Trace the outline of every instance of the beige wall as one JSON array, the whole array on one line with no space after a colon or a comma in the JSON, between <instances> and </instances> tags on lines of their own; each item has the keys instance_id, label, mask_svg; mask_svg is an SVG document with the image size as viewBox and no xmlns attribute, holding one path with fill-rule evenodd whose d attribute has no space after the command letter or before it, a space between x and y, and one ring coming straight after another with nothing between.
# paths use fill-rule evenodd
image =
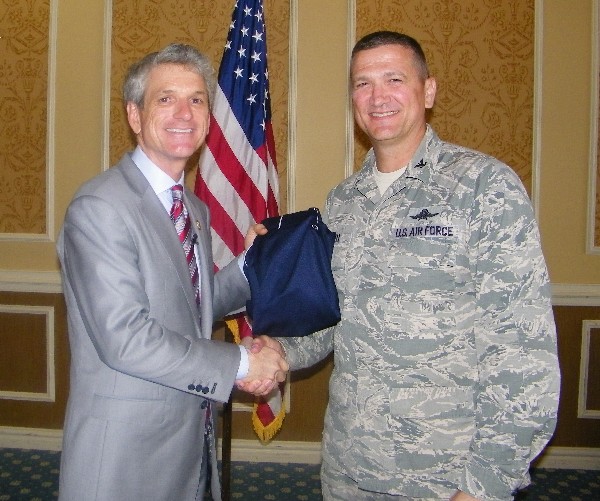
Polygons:
<instances>
[{"instance_id":1,"label":"beige wall","mask_svg":"<svg viewBox=\"0 0 600 501\"><path fill-rule=\"evenodd\" d=\"M542 119L535 133L534 175L540 189L535 187L544 249L552 280L564 303L582 306L600 306L600 254L586 255L588 172L590 148L590 114L593 0L540 0L535 4L539 22L537 31L539 78L536 82L536 105ZM1 304L22 304L29 293L31 305L39 304L39 292L59 295L58 266L54 249L56 235L69 200L82 182L98 173L106 159L107 98L104 94L108 82L104 56L107 10L103 0L51 0L56 41L53 47L50 80L54 83L55 99L49 104L49 122L54 126L48 161L50 204L48 238L33 239L0 234L0 292L4 293ZM291 100L288 163L289 210L299 210L312 206L321 207L330 188L344 178L353 161L351 144L348 139L352 129L347 106L347 56L354 39L353 0L294 0L291 33L292 72L295 78L290 87ZM293 406L280 439L318 441L326 397L328 367L294 384L292 391L318 400L315 407ZM599 320L598 308L582 311L569 335L576 358L571 365L576 367L581 334L578 330L582 319ZM18 426L18 409L6 399L0 399L0 416L5 407L11 409L11 423L0 421L0 426ZM66 353L59 353L56 360L59 370L66 374ZM61 395L57 405L63 405L66 389L63 379L57 378ZM65 337L64 322L57 322L55 335ZM37 424L29 418L23 426L43 427L43 419ZM0 318L0 329L9 329L11 325ZM567 438L560 445L570 445Z\"/></svg>"},{"instance_id":2,"label":"beige wall","mask_svg":"<svg viewBox=\"0 0 600 501\"><path fill-rule=\"evenodd\" d=\"M551 0L543 2L543 30L541 87L540 168L540 208L539 217L545 254L549 265L552 282L556 284L600 284L600 255L586 255L586 239L588 192L588 170L590 159L590 149L592 50L593 2L589 0L574 2L566 0Z\"/></svg>"},{"instance_id":3,"label":"beige wall","mask_svg":"<svg viewBox=\"0 0 600 501\"><path fill-rule=\"evenodd\" d=\"M553 282L559 284L600 284L600 255L586 255L590 114L593 1L546 0L539 2L543 13L541 31L541 81L536 83L542 119L539 130L539 216L544 246ZM289 161L291 182L294 192L291 207L297 210L313 205L321 207L327 191L344 177L347 160L347 106L346 79L348 44L354 40L349 30L349 7L353 2L343 1L297 0L297 77L294 140ZM50 207L52 239L57 232L67 204L78 185L98 172L103 153L105 119L104 94L104 42L105 6L103 1L54 0L58 10L56 33L56 101L50 108L49 118L55 120L54 157L49 159L54 175L53 183L54 207ZM0 271L31 270L57 271L53 242L27 242L9 239L0 240Z\"/></svg>"},{"instance_id":4,"label":"beige wall","mask_svg":"<svg viewBox=\"0 0 600 501\"><path fill-rule=\"evenodd\" d=\"M106 79L104 49L105 7L103 1L58 0L56 64L56 124L55 137L56 141L55 172L55 232L58 233L67 206L75 191L81 183L99 173L102 168L102 158L104 142L104 123L105 101L104 90Z\"/></svg>"},{"instance_id":5,"label":"beige wall","mask_svg":"<svg viewBox=\"0 0 600 501\"><path fill-rule=\"evenodd\" d=\"M324 2L317 0L300 0L298 4L297 92L296 111L297 116L296 145L296 162L292 179L296 195L295 210L300 210L311 206L322 207L328 191L345 177L346 153L347 73L347 54L352 35L348 33L348 5L352 3L345 0L335 0Z\"/></svg>"}]
</instances>

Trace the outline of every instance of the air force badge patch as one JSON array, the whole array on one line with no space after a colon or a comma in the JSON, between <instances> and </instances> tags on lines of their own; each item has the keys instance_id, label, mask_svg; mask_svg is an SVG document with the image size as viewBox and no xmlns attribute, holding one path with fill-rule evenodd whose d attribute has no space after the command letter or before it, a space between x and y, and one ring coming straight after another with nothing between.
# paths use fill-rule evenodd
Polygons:
<instances>
[{"instance_id":1,"label":"air force badge patch","mask_svg":"<svg viewBox=\"0 0 600 501\"><path fill-rule=\"evenodd\" d=\"M442 216L442 211L440 207L430 206L432 207L426 207L410 208L408 218L404 221L405 225L394 226L391 230L391 234L392 238L408 238L412 237L429 238L446 238L455 236L455 229L453 225L448 223L447 218Z\"/></svg>"}]
</instances>

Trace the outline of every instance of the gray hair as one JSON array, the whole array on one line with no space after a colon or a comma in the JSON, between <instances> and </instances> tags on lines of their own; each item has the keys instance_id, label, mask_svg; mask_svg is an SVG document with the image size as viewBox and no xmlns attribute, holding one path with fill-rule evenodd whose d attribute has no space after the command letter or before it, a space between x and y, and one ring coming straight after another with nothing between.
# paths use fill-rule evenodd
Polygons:
<instances>
[{"instance_id":1,"label":"gray hair","mask_svg":"<svg viewBox=\"0 0 600 501\"><path fill-rule=\"evenodd\" d=\"M366 35L357 42L352 50L351 61L352 62L356 54L361 51L387 45L399 45L410 50L413 54L415 63L423 80L426 80L430 75L426 57L422 48L418 41L406 34L390 31L378 31Z\"/></svg>"},{"instance_id":2,"label":"gray hair","mask_svg":"<svg viewBox=\"0 0 600 501\"><path fill-rule=\"evenodd\" d=\"M215 71L209 58L190 45L172 43L160 51L149 54L130 66L123 85L123 99L125 103L132 102L142 110L143 107L148 75L153 68L163 64L174 64L184 66L195 72L204 79L208 90L209 106L212 106L216 85Z\"/></svg>"}]
</instances>

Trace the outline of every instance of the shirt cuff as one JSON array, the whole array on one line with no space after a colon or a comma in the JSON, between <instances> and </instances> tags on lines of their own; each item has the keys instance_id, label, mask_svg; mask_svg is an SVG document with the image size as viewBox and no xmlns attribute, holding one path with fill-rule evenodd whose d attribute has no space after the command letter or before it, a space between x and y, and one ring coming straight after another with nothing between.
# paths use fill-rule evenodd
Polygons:
<instances>
[{"instance_id":1,"label":"shirt cuff","mask_svg":"<svg viewBox=\"0 0 600 501\"><path fill-rule=\"evenodd\" d=\"M245 261L246 251L244 251L237 257L238 265L244 276L245 277L244 269L244 265Z\"/></svg>"},{"instance_id":2,"label":"shirt cuff","mask_svg":"<svg viewBox=\"0 0 600 501\"><path fill-rule=\"evenodd\" d=\"M249 359L247 350L243 345L238 345L241 355L238 371L236 376L236 380L243 379L248 375L249 369Z\"/></svg>"}]
</instances>

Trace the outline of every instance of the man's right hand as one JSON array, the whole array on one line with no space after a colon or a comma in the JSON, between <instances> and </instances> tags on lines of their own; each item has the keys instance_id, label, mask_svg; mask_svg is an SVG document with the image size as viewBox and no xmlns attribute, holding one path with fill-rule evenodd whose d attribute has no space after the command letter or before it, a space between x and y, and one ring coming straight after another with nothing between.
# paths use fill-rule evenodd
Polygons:
<instances>
[{"instance_id":1,"label":"man's right hand","mask_svg":"<svg viewBox=\"0 0 600 501\"><path fill-rule=\"evenodd\" d=\"M248 349L249 363L249 370L248 375L244 379L236 381L236 385L241 390L259 396L264 396L270 393L281 382L285 380L289 367L285 359L285 353L280 343L272 338L265 336L261 336L256 338L244 338L241 343Z\"/></svg>"}]
</instances>

